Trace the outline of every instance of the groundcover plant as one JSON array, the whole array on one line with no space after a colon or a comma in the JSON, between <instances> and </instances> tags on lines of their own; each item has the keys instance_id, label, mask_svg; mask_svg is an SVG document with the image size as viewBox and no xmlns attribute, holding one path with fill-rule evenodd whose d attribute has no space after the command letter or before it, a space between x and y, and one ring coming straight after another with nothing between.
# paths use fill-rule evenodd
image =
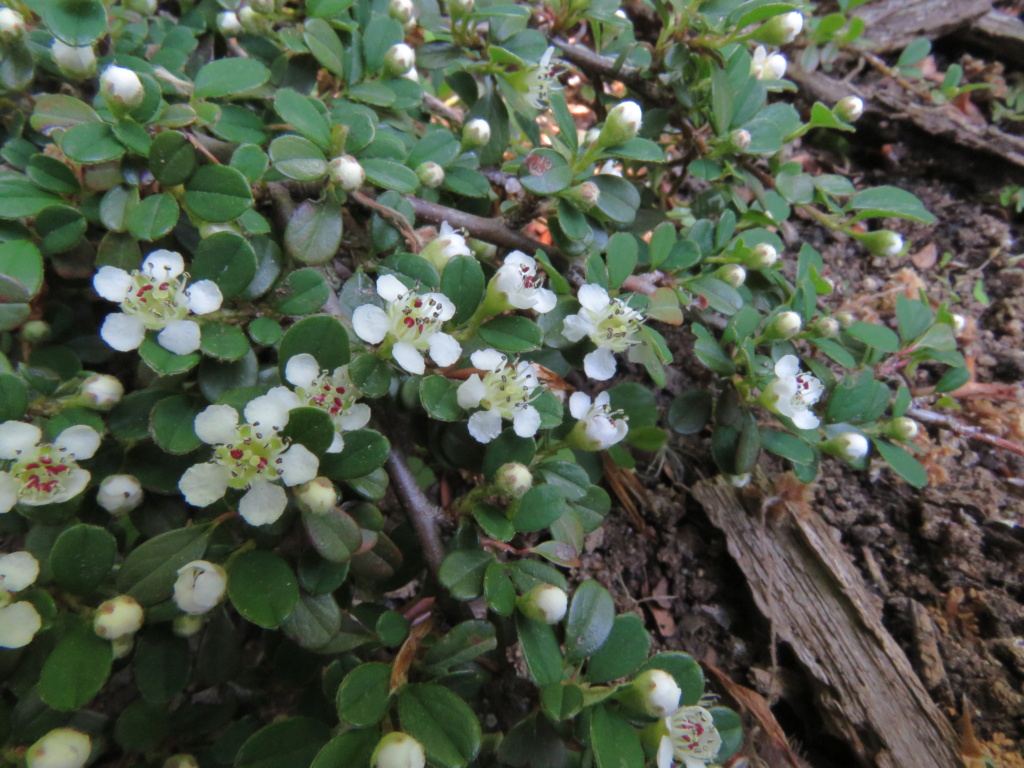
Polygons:
<instances>
[{"instance_id":1,"label":"groundcover plant","mask_svg":"<svg viewBox=\"0 0 1024 768\"><path fill-rule=\"evenodd\" d=\"M685 652L654 653L641 616L617 611L604 586L575 576L584 541L612 507L603 477L670 450L673 433L705 436L710 466L741 487L764 450L809 482L825 457L864 468L874 455L909 482L923 484L902 373L927 362L941 392L955 389L966 377L948 310L900 297L897 330L827 311L834 285L816 249L780 236L796 209L877 254L899 255L906 246L879 219L933 219L914 196L893 187L858 189L844 176L806 173L788 152L808 130L849 131L864 105L854 98L800 112L786 101L788 54L821 64L863 31L841 13L817 17L811 4L728 0L521 3L477 0L177 0L15 0L0 12L0 765L37 767L124 766L350 767L723 765L742 744L741 720L705 690L702 668ZM703 388L666 394L667 368L694 371Z\"/></svg>"}]
</instances>

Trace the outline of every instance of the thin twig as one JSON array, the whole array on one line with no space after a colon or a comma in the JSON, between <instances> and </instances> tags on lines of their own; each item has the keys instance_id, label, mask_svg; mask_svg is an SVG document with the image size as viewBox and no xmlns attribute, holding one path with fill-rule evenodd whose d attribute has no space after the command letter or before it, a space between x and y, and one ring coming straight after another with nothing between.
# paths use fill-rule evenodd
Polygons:
<instances>
[{"instance_id":1,"label":"thin twig","mask_svg":"<svg viewBox=\"0 0 1024 768\"><path fill-rule=\"evenodd\" d=\"M616 67L614 61L585 48L577 46L560 39L553 39L552 43L561 50L563 58L576 65L590 76L596 75L624 83L647 100L664 106L674 103L678 107L678 102L656 84L654 80L644 76L641 70L630 66Z\"/></svg>"},{"instance_id":2,"label":"thin twig","mask_svg":"<svg viewBox=\"0 0 1024 768\"><path fill-rule=\"evenodd\" d=\"M965 425L950 416L933 412L922 408L908 408L905 415L923 423L935 425L952 431L964 437L985 442L1007 451L1024 457L1024 445L1019 444L1001 437L984 432L980 427Z\"/></svg>"},{"instance_id":3,"label":"thin twig","mask_svg":"<svg viewBox=\"0 0 1024 768\"><path fill-rule=\"evenodd\" d=\"M396 224L408 243L411 252L418 253L421 248L421 244L412 226L402 213L379 202L368 195L359 191L353 191L351 197L361 204L376 211Z\"/></svg>"},{"instance_id":4,"label":"thin twig","mask_svg":"<svg viewBox=\"0 0 1024 768\"><path fill-rule=\"evenodd\" d=\"M430 502L418 485L403 455L398 449L393 447L386 462L387 470L394 485L395 491L420 541L430 572L436 576L446 554L438 531L437 522L441 515L440 509Z\"/></svg>"},{"instance_id":5,"label":"thin twig","mask_svg":"<svg viewBox=\"0 0 1024 768\"><path fill-rule=\"evenodd\" d=\"M428 93L424 94L423 102L429 111L447 120L454 125L461 126L464 121L464 117L461 111L450 106L437 97Z\"/></svg>"}]
</instances>

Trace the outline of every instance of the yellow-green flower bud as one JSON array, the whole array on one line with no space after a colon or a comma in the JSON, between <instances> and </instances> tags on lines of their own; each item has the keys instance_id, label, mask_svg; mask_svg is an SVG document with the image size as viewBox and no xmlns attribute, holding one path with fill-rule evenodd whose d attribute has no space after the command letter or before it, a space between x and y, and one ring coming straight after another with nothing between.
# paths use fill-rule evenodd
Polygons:
<instances>
[{"instance_id":1,"label":"yellow-green flower bud","mask_svg":"<svg viewBox=\"0 0 1024 768\"><path fill-rule=\"evenodd\" d=\"M463 142L466 146L471 148L480 147L487 145L491 138L491 127L487 120L480 118L475 118L466 123L463 132Z\"/></svg>"},{"instance_id":2,"label":"yellow-green flower bud","mask_svg":"<svg viewBox=\"0 0 1024 768\"><path fill-rule=\"evenodd\" d=\"M902 237L896 232L889 230L878 230L878 231L854 235L855 239L862 243L874 256L893 257L898 255L904 250L904 242Z\"/></svg>"},{"instance_id":3,"label":"yellow-green flower bud","mask_svg":"<svg viewBox=\"0 0 1024 768\"><path fill-rule=\"evenodd\" d=\"M416 168L416 174L421 184L426 187L431 189L439 187L443 183L445 176L444 168L437 163L432 161L425 161Z\"/></svg>"},{"instance_id":4,"label":"yellow-green flower bud","mask_svg":"<svg viewBox=\"0 0 1024 768\"><path fill-rule=\"evenodd\" d=\"M886 434L894 439L902 441L908 441L913 439L919 434L919 427L918 422L908 417L899 417L890 421L886 427Z\"/></svg>"},{"instance_id":5,"label":"yellow-green flower bud","mask_svg":"<svg viewBox=\"0 0 1024 768\"><path fill-rule=\"evenodd\" d=\"M839 119L849 123L856 122L863 113L864 108L864 104L862 100L855 96L847 96L840 100L836 105L834 109L834 113Z\"/></svg>"},{"instance_id":6,"label":"yellow-green flower bud","mask_svg":"<svg viewBox=\"0 0 1024 768\"><path fill-rule=\"evenodd\" d=\"M726 264L719 268L714 274L715 277L735 288L737 288L744 284L747 276L747 272L745 268L739 264Z\"/></svg>"},{"instance_id":7,"label":"yellow-green flower bud","mask_svg":"<svg viewBox=\"0 0 1024 768\"><path fill-rule=\"evenodd\" d=\"M568 603L568 597L564 590L552 585L543 584L535 587L530 593L520 596L517 601L517 606L522 613L532 619L548 624L557 624L566 614Z\"/></svg>"},{"instance_id":8,"label":"yellow-green flower bud","mask_svg":"<svg viewBox=\"0 0 1024 768\"><path fill-rule=\"evenodd\" d=\"M87 735L69 728L57 728L49 732L33 744L25 753L26 768L82 768L90 755L91 749L91 740Z\"/></svg>"},{"instance_id":9,"label":"yellow-green flower bud","mask_svg":"<svg viewBox=\"0 0 1024 768\"><path fill-rule=\"evenodd\" d=\"M764 335L766 339L788 339L800 332L802 328L802 319L798 313L791 311L784 311L774 316L765 330Z\"/></svg>"},{"instance_id":10,"label":"yellow-green flower bud","mask_svg":"<svg viewBox=\"0 0 1024 768\"><path fill-rule=\"evenodd\" d=\"M625 101L620 103L609 112L606 122L599 135L598 142L601 146L612 146L626 142L636 137L642 124L643 114L641 107L635 101Z\"/></svg>"},{"instance_id":11,"label":"yellow-green flower bud","mask_svg":"<svg viewBox=\"0 0 1024 768\"><path fill-rule=\"evenodd\" d=\"M113 640L132 635L140 629L143 623L144 613L142 607L131 597L127 595L120 595L101 604L95 614L93 624L95 633L104 639Z\"/></svg>"},{"instance_id":12,"label":"yellow-green flower bud","mask_svg":"<svg viewBox=\"0 0 1024 768\"><path fill-rule=\"evenodd\" d=\"M385 735L379 742L371 756L371 765L375 768L424 768L426 761L424 748L416 739L405 733L396 731Z\"/></svg>"},{"instance_id":13,"label":"yellow-green flower bud","mask_svg":"<svg viewBox=\"0 0 1024 768\"><path fill-rule=\"evenodd\" d=\"M791 11L771 18L765 22L751 35L754 40L770 45L783 45L793 42L802 30L804 23L804 16L799 11Z\"/></svg>"},{"instance_id":14,"label":"yellow-green flower bud","mask_svg":"<svg viewBox=\"0 0 1024 768\"><path fill-rule=\"evenodd\" d=\"M302 511L313 515L325 514L334 509L338 502L338 493L331 480L325 477L317 477L297 487L295 498Z\"/></svg>"},{"instance_id":15,"label":"yellow-green flower bud","mask_svg":"<svg viewBox=\"0 0 1024 768\"><path fill-rule=\"evenodd\" d=\"M495 482L498 488L507 495L513 498L520 498L533 486L533 477L529 469L521 463L510 462L501 466L496 473Z\"/></svg>"}]
</instances>

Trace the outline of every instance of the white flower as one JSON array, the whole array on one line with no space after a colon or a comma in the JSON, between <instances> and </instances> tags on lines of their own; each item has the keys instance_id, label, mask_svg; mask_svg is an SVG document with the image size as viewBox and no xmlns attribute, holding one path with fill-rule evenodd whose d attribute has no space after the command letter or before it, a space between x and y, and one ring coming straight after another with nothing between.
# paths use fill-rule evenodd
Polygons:
<instances>
[{"instance_id":1,"label":"white flower","mask_svg":"<svg viewBox=\"0 0 1024 768\"><path fill-rule=\"evenodd\" d=\"M597 175L609 175L619 177L623 177L622 164L613 159L609 159L600 166L597 171Z\"/></svg>"},{"instance_id":2,"label":"white flower","mask_svg":"<svg viewBox=\"0 0 1024 768\"><path fill-rule=\"evenodd\" d=\"M472 252L468 246L464 232L449 225L447 221L442 221L438 236L424 247L420 252L420 256L426 259L439 271L443 270L448 261L457 256L471 256Z\"/></svg>"},{"instance_id":3,"label":"white flower","mask_svg":"<svg viewBox=\"0 0 1024 768\"><path fill-rule=\"evenodd\" d=\"M15 421L0 423L0 460L14 460L7 470L0 473L0 513L8 512L16 503L35 506L65 502L81 493L89 483L90 473L78 466L77 461L91 458L99 446L100 436L93 428L86 425L75 425L66 429L51 443L39 445L42 435L41 430L33 425Z\"/></svg>"},{"instance_id":4,"label":"white flower","mask_svg":"<svg viewBox=\"0 0 1024 768\"><path fill-rule=\"evenodd\" d=\"M139 347L147 330L158 331L157 340L162 347L176 354L189 354L200 347L200 327L195 321L186 319L190 313L201 315L219 310L223 297L216 284L209 280L201 280L186 288L187 277L184 273L184 263L179 253L158 249L144 260L141 269L130 272L111 266L102 266L92 280L98 294L107 300L120 303L122 312L107 315L99 334L107 344L119 351L129 351Z\"/></svg>"},{"instance_id":5,"label":"white flower","mask_svg":"<svg viewBox=\"0 0 1024 768\"><path fill-rule=\"evenodd\" d=\"M360 429L367 424L371 414L370 409L366 404L356 402L362 394L349 377L347 366L340 366L331 373L321 369L315 358L307 353L302 353L289 359L285 367L285 379L294 386L300 405L315 407L325 410L331 417L336 430L334 439L327 453L339 453L344 447L342 432Z\"/></svg>"},{"instance_id":6,"label":"white flower","mask_svg":"<svg viewBox=\"0 0 1024 768\"><path fill-rule=\"evenodd\" d=\"M606 449L622 440L629 431L626 418L615 418L618 414L610 411L610 395L606 392L600 393L592 402L590 397L582 392L575 392L569 399L570 414L579 421L570 434L570 438L580 449L593 451Z\"/></svg>"},{"instance_id":7,"label":"white flower","mask_svg":"<svg viewBox=\"0 0 1024 768\"><path fill-rule=\"evenodd\" d=\"M130 109L137 107L142 103L145 93L143 85L139 77L133 70L115 65L109 65L100 76L100 91L107 99Z\"/></svg>"},{"instance_id":8,"label":"white flower","mask_svg":"<svg viewBox=\"0 0 1024 768\"><path fill-rule=\"evenodd\" d=\"M212 461L192 466L182 475L178 485L188 503L194 506L205 507L220 499L229 488L247 491L239 502L238 513L252 526L272 524L283 514L287 501L285 491L276 483L280 481L289 486L301 484L316 476L319 465L317 457L300 444L289 445L278 433L288 421L288 411L300 403L295 394L283 387L278 387L246 404L244 413L247 423L238 424L238 412L228 405L211 405L195 418L195 432L202 441L216 447Z\"/></svg>"},{"instance_id":9,"label":"white flower","mask_svg":"<svg viewBox=\"0 0 1024 768\"><path fill-rule=\"evenodd\" d=\"M387 301L387 310L371 305L358 306L352 316L353 329L361 339L371 344L378 344L388 338L391 343L391 353L395 361L409 373L422 374L426 368L422 350L427 350L435 364L443 368L457 362L461 354L461 346L454 338L440 330L441 325L455 315L455 305L441 293L419 294L407 288L394 275L383 275L377 279L377 293Z\"/></svg>"},{"instance_id":10,"label":"white flower","mask_svg":"<svg viewBox=\"0 0 1024 768\"><path fill-rule=\"evenodd\" d=\"M396 731L387 734L380 740L371 757L371 765L375 768L424 768L426 761L424 748L414 737L402 732Z\"/></svg>"},{"instance_id":11,"label":"white flower","mask_svg":"<svg viewBox=\"0 0 1024 768\"><path fill-rule=\"evenodd\" d=\"M51 48L51 54L62 74L79 79L95 75L97 68L97 62L94 50L91 45L81 46L70 46L56 39Z\"/></svg>"},{"instance_id":12,"label":"white flower","mask_svg":"<svg viewBox=\"0 0 1024 768\"><path fill-rule=\"evenodd\" d=\"M4 6L0 8L0 37L12 37L21 34L25 29L24 17L17 11L8 7Z\"/></svg>"},{"instance_id":13,"label":"white flower","mask_svg":"<svg viewBox=\"0 0 1024 768\"><path fill-rule=\"evenodd\" d=\"M49 732L28 748L25 754L27 768L82 768L90 756L91 748L91 740L87 735L69 728L57 728Z\"/></svg>"},{"instance_id":14,"label":"white flower","mask_svg":"<svg viewBox=\"0 0 1024 768\"><path fill-rule=\"evenodd\" d=\"M800 360L794 355L785 355L776 362L774 369L777 378L767 385L760 399L763 405L774 412L790 418L799 429L813 429L819 426L820 420L810 409L820 398L824 390L822 383L813 375L800 372Z\"/></svg>"},{"instance_id":15,"label":"white flower","mask_svg":"<svg viewBox=\"0 0 1024 768\"><path fill-rule=\"evenodd\" d=\"M704 768L715 759L722 746L722 739L714 724L713 717L709 711L699 706L689 706L680 709L664 720L668 733L662 738L657 757L658 768L670 768L674 760L687 768Z\"/></svg>"},{"instance_id":16,"label":"white flower","mask_svg":"<svg viewBox=\"0 0 1024 768\"><path fill-rule=\"evenodd\" d=\"M176 605L185 613L195 615L206 613L216 606L223 598L227 587L227 572L220 566L202 559L188 563L177 571L178 576L173 588L173 598Z\"/></svg>"},{"instance_id":17,"label":"white flower","mask_svg":"<svg viewBox=\"0 0 1024 768\"><path fill-rule=\"evenodd\" d=\"M774 53L769 55L765 46L760 45L755 48L752 60L750 72L757 80L779 80L785 76L788 64L786 57L780 53Z\"/></svg>"},{"instance_id":18,"label":"white flower","mask_svg":"<svg viewBox=\"0 0 1024 768\"><path fill-rule=\"evenodd\" d=\"M555 69L559 62L558 58L553 60L554 47L547 47L537 66L528 70L523 80L524 98L529 105L538 110L546 109L548 105L548 99L555 82Z\"/></svg>"},{"instance_id":19,"label":"white flower","mask_svg":"<svg viewBox=\"0 0 1024 768\"><path fill-rule=\"evenodd\" d=\"M638 695L644 711L651 717L664 718L674 713L678 709L682 692L672 675L660 669L649 669L634 679L632 686Z\"/></svg>"},{"instance_id":20,"label":"white flower","mask_svg":"<svg viewBox=\"0 0 1024 768\"><path fill-rule=\"evenodd\" d=\"M535 374L531 363L523 361L514 366L510 365L505 355L493 349L485 349L474 352L471 357L472 366L486 371L482 377L475 372L457 388L457 402L464 410L479 407L486 409L470 415L468 426L470 434L480 443L487 443L498 437L502 428L502 419L512 419L514 432L520 437L532 437L540 427L541 417L535 407L528 403L540 393L540 384Z\"/></svg>"},{"instance_id":21,"label":"white flower","mask_svg":"<svg viewBox=\"0 0 1024 768\"><path fill-rule=\"evenodd\" d=\"M38 562L32 554L26 551L20 551L0 556L0 590L13 593L25 589L34 583L39 573L40 567Z\"/></svg>"},{"instance_id":22,"label":"white flower","mask_svg":"<svg viewBox=\"0 0 1024 768\"><path fill-rule=\"evenodd\" d=\"M536 260L520 251L514 251L505 257L503 264L492 279L493 288L503 294L508 308L523 309L532 309L541 314L549 312L555 308L558 299L553 291L543 287L543 276L538 273Z\"/></svg>"},{"instance_id":23,"label":"white flower","mask_svg":"<svg viewBox=\"0 0 1024 768\"><path fill-rule=\"evenodd\" d=\"M97 494L97 501L106 511L115 516L123 515L137 508L143 499L143 490L137 478L133 475L121 474L107 476L100 484Z\"/></svg>"},{"instance_id":24,"label":"white flower","mask_svg":"<svg viewBox=\"0 0 1024 768\"><path fill-rule=\"evenodd\" d=\"M563 334L570 342L576 342L587 336L598 348L584 357L584 368L587 375L593 379L603 381L612 377L616 369L614 353L629 350L629 359L636 363L634 347L642 342L636 337L644 319L641 313L631 308L620 298L611 299L605 289L595 284L586 284L579 289L578 296L581 307L579 314L567 316L563 322Z\"/></svg>"},{"instance_id":25,"label":"white flower","mask_svg":"<svg viewBox=\"0 0 1024 768\"><path fill-rule=\"evenodd\" d=\"M81 388L81 393L92 407L103 410L111 408L121 400L124 392L124 388L121 382L113 376L101 374L94 374L84 381Z\"/></svg>"},{"instance_id":26,"label":"white flower","mask_svg":"<svg viewBox=\"0 0 1024 768\"><path fill-rule=\"evenodd\" d=\"M97 609L93 622L93 628L97 635L107 640L117 640L131 636L141 628L144 617L144 612L141 606L131 597L127 595L120 595L101 604Z\"/></svg>"},{"instance_id":27,"label":"white flower","mask_svg":"<svg viewBox=\"0 0 1024 768\"><path fill-rule=\"evenodd\" d=\"M39 563L29 552L21 551L0 556L0 648L20 648L29 644L42 625L41 618L33 604L27 601L14 602L12 593L19 592L34 583L39 573Z\"/></svg>"}]
</instances>

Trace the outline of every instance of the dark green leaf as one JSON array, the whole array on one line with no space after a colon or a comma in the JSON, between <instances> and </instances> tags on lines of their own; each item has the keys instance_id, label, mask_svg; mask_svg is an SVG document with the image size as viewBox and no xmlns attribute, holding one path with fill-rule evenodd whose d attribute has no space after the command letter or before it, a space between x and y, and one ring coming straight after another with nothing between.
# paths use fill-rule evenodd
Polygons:
<instances>
[{"instance_id":1,"label":"dark green leaf","mask_svg":"<svg viewBox=\"0 0 1024 768\"><path fill-rule=\"evenodd\" d=\"M253 623L266 628L277 628L294 608L299 596L295 575L285 561L273 553L263 550L250 550L239 555L230 562L228 569L228 594L231 602L242 616Z\"/></svg>"},{"instance_id":2,"label":"dark green leaf","mask_svg":"<svg viewBox=\"0 0 1024 768\"><path fill-rule=\"evenodd\" d=\"M109 676L112 664L112 647L110 641L99 638L88 621L82 621L60 640L43 665L36 690L41 700L54 709L67 712L77 710L89 703L101 689Z\"/></svg>"},{"instance_id":3,"label":"dark green leaf","mask_svg":"<svg viewBox=\"0 0 1024 768\"><path fill-rule=\"evenodd\" d=\"M565 645L567 658L572 661L580 661L596 651L605 643L611 631L615 616L614 602L607 590L594 580L587 580L577 587L572 599L567 616Z\"/></svg>"},{"instance_id":4,"label":"dark green leaf","mask_svg":"<svg viewBox=\"0 0 1024 768\"><path fill-rule=\"evenodd\" d=\"M598 768L643 768L645 764L643 751L638 732L627 722L610 711L604 705L597 705L591 710L590 727L590 741L596 763Z\"/></svg>"},{"instance_id":5,"label":"dark green leaf","mask_svg":"<svg viewBox=\"0 0 1024 768\"><path fill-rule=\"evenodd\" d=\"M240 216L252 206L252 194L247 180L238 170L222 165L207 165L198 169L185 186L184 205L196 216L203 221L218 223L231 221ZM236 60L220 60L223 62Z\"/></svg>"},{"instance_id":6,"label":"dark green leaf","mask_svg":"<svg viewBox=\"0 0 1024 768\"><path fill-rule=\"evenodd\" d=\"M339 716L342 721L359 728L375 725L387 712L390 701L390 679L392 672L392 665L384 663L375 662L362 664L354 669L346 676L338 690L336 701Z\"/></svg>"},{"instance_id":7,"label":"dark green leaf","mask_svg":"<svg viewBox=\"0 0 1024 768\"><path fill-rule=\"evenodd\" d=\"M117 554L117 541L109 532L97 526L80 524L65 529L57 538L50 553L49 564L54 577L63 587L80 594L89 594L102 585L111 573Z\"/></svg>"},{"instance_id":8,"label":"dark green leaf","mask_svg":"<svg viewBox=\"0 0 1024 768\"><path fill-rule=\"evenodd\" d=\"M451 691L439 685L424 683L408 685L398 693L398 710L403 730L419 741L423 746L430 760L448 768L459 768L467 764L475 758L480 748L481 730L476 716L463 699Z\"/></svg>"},{"instance_id":9,"label":"dark green leaf","mask_svg":"<svg viewBox=\"0 0 1024 768\"><path fill-rule=\"evenodd\" d=\"M306 768L330 738L330 729L323 722L305 717L289 717L266 726L248 738L238 751L234 763L234 768Z\"/></svg>"},{"instance_id":10,"label":"dark green leaf","mask_svg":"<svg viewBox=\"0 0 1024 768\"><path fill-rule=\"evenodd\" d=\"M195 78L194 97L198 99L236 97L247 91L260 87L270 79L270 70L256 58L223 58L212 61L201 68Z\"/></svg>"},{"instance_id":11,"label":"dark green leaf","mask_svg":"<svg viewBox=\"0 0 1024 768\"><path fill-rule=\"evenodd\" d=\"M177 574L177 570L192 561L202 558L213 529L208 525L194 525L189 527L165 532L136 547L126 558L117 575L116 583L118 590L135 598L143 606L153 605L170 597Z\"/></svg>"},{"instance_id":12,"label":"dark green leaf","mask_svg":"<svg viewBox=\"0 0 1024 768\"><path fill-rule=\"evenodd\" d=\"M650 650L651 640L642 619L634 614L623 614L615 617L611 632L603 645L589 657L585 678L588 682L596 684L607 683L630 674L645 661Z\"/></svg>"}]
</instances>

